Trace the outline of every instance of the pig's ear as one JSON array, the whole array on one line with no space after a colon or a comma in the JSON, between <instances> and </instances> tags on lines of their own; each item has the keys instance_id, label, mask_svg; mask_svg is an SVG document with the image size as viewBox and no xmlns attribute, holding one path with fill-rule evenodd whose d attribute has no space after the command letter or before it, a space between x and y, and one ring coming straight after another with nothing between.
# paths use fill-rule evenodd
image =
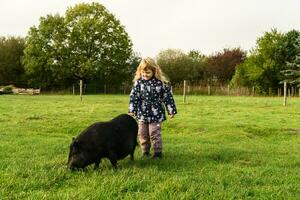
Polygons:
<instances>
[{"instance_id":1,"label":"pig's ear","mask_svg":"<svg viewBox=\"0 0 300 200\"><path fill-rule=\"evenodd\" d=\"M74 140L72 144L72 149L73 153L77 153L79 151L80 147L79 148L80 144L77 140Z\"/></svg>"},{"instance_id":2,"label":"pig's ear","mask_svg":"<svg viewBox=\"0 0 300 200\"><path fill-rule=\"evenodd\" d=\"M73 147L78 148L79 146L79 141L75 140L73 140Z\"/></svg>"}]
</instances>

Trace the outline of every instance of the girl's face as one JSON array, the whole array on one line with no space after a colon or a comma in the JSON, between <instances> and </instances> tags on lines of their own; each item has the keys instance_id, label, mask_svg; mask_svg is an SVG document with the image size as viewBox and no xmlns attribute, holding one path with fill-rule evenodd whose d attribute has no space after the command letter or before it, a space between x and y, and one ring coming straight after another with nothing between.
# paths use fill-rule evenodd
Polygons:
<instances>
[{"instance_id":1,"label":"girl's face","mask_svg":"<svg viewBox=\"0 0 300 200\"><path fill-rule=\"evenodd\" d=\"M154 74L152 70L148 69L144 69L146 70L142 70L141 73L142 79L146 80L150 80L153 76L153 74Z\"/></svg>"}]
</instances>

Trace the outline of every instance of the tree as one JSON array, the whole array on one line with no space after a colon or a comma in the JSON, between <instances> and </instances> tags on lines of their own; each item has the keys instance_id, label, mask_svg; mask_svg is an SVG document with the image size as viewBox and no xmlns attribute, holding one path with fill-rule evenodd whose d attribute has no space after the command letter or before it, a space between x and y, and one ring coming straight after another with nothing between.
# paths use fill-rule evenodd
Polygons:
<instances>
[{"instance_id":1,"label":"tree","mask_svg":"<svg viewBox=\"0 0 300 200\"><path fill-rule=\"evenodd\" d=\"M125 69L125 71L123 75L124 76L126 80L125 83L131 85L137 68L142 59L141 55L139 54L141 53L133 52L128 61L127 69Z\"/></svg>"},{"instance_id":2,"label":"tree","mask_svg":"<svg viewBox=\"0 0 300 200\"><path fill-rule=\"evenodd\" d=\"M187 55L189 59L191 59L189 68L190 70L189 77L188 75L188 80L193 83L193 82L198 83L202 81L202 82L206 82L207 80L207 57L199 51L197 50L190 50Z\"/></svg>"},{"instance_id":3,"label":"tree","mask_svg":"<svg viewBox=\"0 0 300 200\"><path fill-rule=\"evenodd\" d=\"M166 74L172 83L173 84L177 84L182 82L182 81L187 79L189 72L188 67L189 65L187 61L188 58L184 52L178 49L168 49L163 51L162 51L158 54L157 58L157 62L160 66L165 74Z\"/></svg>"},{"instance_id":4,"label":"tree","mask_svg":"<svg viewBox=\"0 0 300 200\"><path fill-rule=\"evenodd\" d=\"M13 84L17 86L21 86L26 85L24 77L24 67L21 61L23 56L23 53L25 42L24 38L18 37L1 37L0 40L0 84Z\"/></svg>"},{"instance_id":5,"label":"tree","mask_svg":"<svg viewBox=\"0 0 300 200\"><path fill-rule=\"evenodd\" d=\"M24 63L26 72L29 80L29 84L33 86L38 87L46 88L55 84L63 82L71 76L66 68L65 62L67 56L63 49L65 31L64 24L64 18L58 15L49 15L40 18L40 23L38 27L31 27L28 35L26 38L26 46L24 52L24 58L23 63Z\"/></svg>"},{"instance_id":6,"label":"tree","mask_svg":"<svg viewBox=\"0 0 300 200\"><path fill-rule=\"evenodd\" d=\"M187 57L189 57L196 61L206 61L207 57L199 51L197 50L190 50L187 55L189 56Z\"/></svg>"},{"instance_id":7,"label":"tree","mask_svg":"<svg viewBox=\"0 0 300 200\"><path fill-rule=\"evenodd\" d=\"M184 62L186 56L183 51L182 51L178 49L166 49L168 50L161 51L158 55L156 59L158 64L162 69L164 73L165 73L172 83L172 84L176 84L180 83L186 78L187 74L186 65Z\"/></svg>"},{"instance_id":8,"label":"tree","mask_svg":"<svg viewBox=\"0 0 300 200\"><path fill-rule=\"evenodd\" d=\"M247 57L245 61L239 65L237 65L234 76L233 76L231 82L230 80L230 85L234 87L241 86L249 86L247 87L253 86L253 82L251 81L258 79L258 78L261 74L261 70L257 67L256 68L257 63L256 62L257 60L255 55L249 55L251 56Z\"/></svg>"},{"instance_id":9,"label":"tree","mask_svg":"<svg viewBox=\"0 0 300 200\"><path fill-rule=\"evenodd\" d=\"M115 17L107 11L105 7L97 3L92 3L91 5L87 4L80 4L67 10L66 15L67 40L66 42L67 50L70 54L68 61L68 66L72 73L78 77L88 78L90 76L97 73L98 71L102 71L102 78L109 82L114 82L110 80L111 76L122 75L123 69L131 55L132 51L132 44L125 29ZM120 83L124 80L119 76L118 76Z\"/></svg>"},{"instance_id":10,"label":"tree","mask_svg":"<svg viewBox=\"0 0 300 200\"><path fill-rule=\"evenodd\" d=\"M287 62L287 69L282 71L284 75L284 81L293 85L295 84L299 84L296 86L300 87L300 34L299 34L294 44L295 50L295 54L294 58L291 62Z\"/></svg>"},{"instance_id":11,"label":"tree","mask_svg":"<svg viewBox=\"0 0 300 200\"><path fill-rule=\"evenodd\" d=\"M160 66L167 76L169 77L172 84L180 84L185 80L187 80L191 82L199 82L204 76L206 57L198 51L194 50L190 51L187 55L182 51L178 49L168 49L163 51L162 51L158 54L157 59L157 61Z\"/></svg>"},{"instance_id":12,"label":"tree","mask_svg":"<svg viewBox=\"0 0 300 200\"><path fill-rule=\"evenodd\" d=\"M225 49L221 52L219 52L214 55L209 56L207 61L208 63L207 72L210 79L216 79L216 81L222 84L228 83L232 78L236 69L236 68L239 64L243 63L246 57L246 52L242 50L239 48L234 48L232 49Z\"/></svg>"},{"instance_id":13,"label":"tree","mask_svg":"<svg viewBox=\"0 0 300 200\"><path fill-rule=\"evenodd\" d=\"M129 63L129 59L132 53L132 44L130 39L124 28L113 14L109 13L105 7L98 3L94 3L88 4L82 3L68 9L64 17L57 15L53 16L49 15L45 18L40 18L40 24L38 28L32 27L27 38L27 43L25 53L25 62L27 71L32 74L36 73L40 75L38 82L41 83L52 83L47 80L58 80L58 81L77 78L86 81L94 79L100 79L107 83L114 83L117 78L120 85L124 80L123 73Z\"/></svg>"},{"instance_id":14,"label":"tree","mask_svg":"<svg viewBox=\"0 0 300 200\"><path fill-rule=\"evenodd\" d=\"M278 89L279 84L284 78L281 72L286 69L287 63L292 61L295 57L296 50L294 46L295 40L298 36L300 32L293 30L287 33L282 33L276 30L277 29L273 29L269 32L266 32L262 37L258 38L256 47L251 51L251 55L245 60L245 62L239 65L235 74L231 82L232 85L241 85L250 87L254 86L258 92L266 94L272 89L273 93Z\"/></svg>"}]
</instances>

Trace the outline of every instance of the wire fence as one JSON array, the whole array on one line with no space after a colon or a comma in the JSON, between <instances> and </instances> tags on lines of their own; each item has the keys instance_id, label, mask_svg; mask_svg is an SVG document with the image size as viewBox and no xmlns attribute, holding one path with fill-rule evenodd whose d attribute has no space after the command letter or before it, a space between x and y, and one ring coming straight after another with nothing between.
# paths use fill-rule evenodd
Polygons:
<instances>
[{"instance_id":1,"label":"wire fence","mask_svg":"<svg viewBox=\"0 0 300 200\"><path fill-rule=\"evenodd\" d=\"M180 84L172 86L173 94L178 95L183 95L185 91L185 95L203 95L234 96L283 96L283 92L284 90L283 86L276 89L276 91L270 89L269 94L262 95L257 92L254 87L250 88L246 87L240 87L232 88L228 85L220 85L198 84L193 84L187 83L186 85ZM83 84L83 94L129 94L132 88L132 84L115 85L91 83L89 84ZM31 91L34 89L40 89L39 94L71 94L76 95L80 93L80 89L79 84L74 84L66 86L65 84L57 84L48 89L34 88L26 88L26 90ZM300 97L300 88L289 86L291 87L287 87L287 96L294 97ZM24 94L24 88L16 87L10 83L9 85L14 88L14 91L23 91ZM0 84L0 92L4 87L8 84Z\"/></svg>"},{"instance_id":2,"label":"wire fence","mask_svg":"<svg viewBox=\"0 0 300 200\"><path fill-rule=\"evenodd\" d=\"M191 84L187 83L184 87L184 84L177 85L173 87L173 93L175 94L179 94L184 95L184 93L187 95L204 95L233 96L283 96L284 94L284 87L279 87L275 90L270 88L268 94L260 94L254 87L248 88L250 87L231 87L228 85L221 85L199 84ZM291 87L287 87L287 96L300 97L300 88L289 86Z\"/></svg>"}]
</instances>

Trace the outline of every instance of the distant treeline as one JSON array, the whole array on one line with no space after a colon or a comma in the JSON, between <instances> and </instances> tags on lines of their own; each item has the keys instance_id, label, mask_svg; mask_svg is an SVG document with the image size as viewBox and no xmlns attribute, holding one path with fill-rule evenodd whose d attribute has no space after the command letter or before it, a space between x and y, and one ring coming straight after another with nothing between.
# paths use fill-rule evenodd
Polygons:
<instances>
[{"instance_id":1,"label":"distant treeline","mask_svg":"<svg viewBox=\"0 0 300 200\"><path fill-rule=\"evenodd\" d=\"M29 87L40 88L44 91L58 91L64 88L73 88L74 85L78 85L78 80L83 80L86 85L93 85L103 92L106 87L123 88L130 86L136 69L141 59L140 53L132 51L133 45L124 27L105 7L98 3L82 3L68 9L64 16L56 15L49 15L40 18L40 25L31 27L26 38L18 37L0 37L0 85L14 85L18 87ZM276 94L283 81L287 81L290 86L295 87L299 85L300 53L300 33L297 29L284 33L273 29L257 38L256 45L248 52L238 47L225 49L210 55L203 55L200 50L191 50L186 53L179 49L167 49L160 52L155 58L174 86L180 84L185 80L192 84L196 83L210 85L229 85L233 88L238 87L254 88L257 93L266 94L272 92Z\"/></svg>"}]
</instances>

